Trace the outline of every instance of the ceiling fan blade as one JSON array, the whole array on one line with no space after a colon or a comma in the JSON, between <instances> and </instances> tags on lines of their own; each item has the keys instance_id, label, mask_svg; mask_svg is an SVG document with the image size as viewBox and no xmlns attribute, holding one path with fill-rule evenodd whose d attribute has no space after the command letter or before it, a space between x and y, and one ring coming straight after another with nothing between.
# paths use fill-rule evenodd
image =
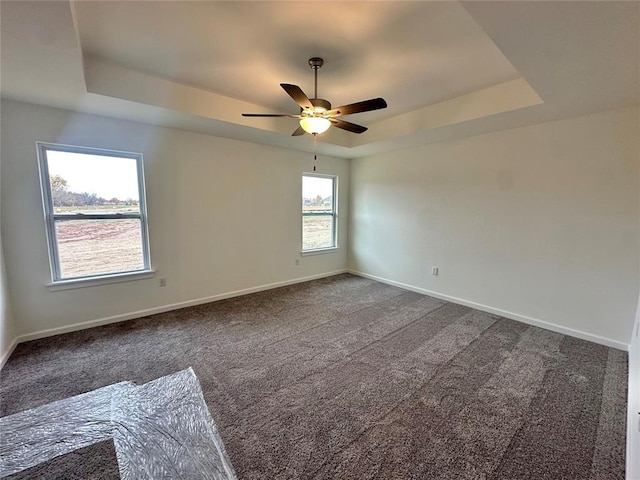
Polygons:
<instances>
[{"instance_id":1,"label":"ceiling fan blade","mask_svg":"<svg viewBox=\"0 0 640 480\"><path fill-rule=\"evenodd\" d=\"M299 126L292 134L292 136L297 136L302 135L306 132L305 131L302 127L303 126Z\"/></svg>"},{"instance_id":2,"label":"ceiling fan blade","mask_svg":"<svg viewBox=\"0 0 640 480\"><path fill-rule=\"evenodd\" d=\"M297 85L287 84L281 84L281 86L287 93L301 108L306 109L313 109L314 107L310 100L302 90Z\"/></svg>"},{"instance_id":3,"label":"ceiling fan blade","mask_svg":"<svg viewBox=\"0 0 640 480\"><path fill-rule=\"evenodd\" d=\"M272 114L250 113L243 113L242 116L247 117L283 117L296 118L300 118L300 115L296 114Z\"/></svg>"},{"instance_id":4,"label":"ceiling fan blade","mask_svg":"<svg viewBox=\"0 0 640 480\"><path fill-rule=\"evenodd\" d=\"M325 114L332 117L352 114L387 108L387 103L382 97L368 100L338 107L328 111Z\"/></svg>"},{"instance_id":5,"label":"ceiling fan blade","mask_svg":"<svg viewBox=\"0 0 640 480\"><path fill-rule=\"evenodd\" d=\"M330 122L336 127L355 133L359 134L364 132L368 130L368 128L363 126L359 125L353 123L338 119L330 118Z\"/></svg>"}]
</instances>

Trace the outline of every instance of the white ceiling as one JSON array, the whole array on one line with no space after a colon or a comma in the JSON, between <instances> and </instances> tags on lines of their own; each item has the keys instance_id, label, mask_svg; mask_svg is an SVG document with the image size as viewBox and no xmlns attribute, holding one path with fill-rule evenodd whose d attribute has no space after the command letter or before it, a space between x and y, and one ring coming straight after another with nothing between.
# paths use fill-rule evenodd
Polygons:
<instances>
[{"instance_id":1,"label":"white ceiling","mask_svg":"<svg viewBox=\"0 0 640 480\"><path fill-rule=\"evenodd\" d=\"M306 61L312 56L324 57L326 63L319 72L319 95L336 106L380 96L387 98L390 108L368 115L369 120L386 118L514 79L521 76L460 4L455 2L335 2L320 5L314 2L157 2L152 10L145 2L76 2L75 8L80 40L84 54L144 72L280 111L297 113L297 105L280 89L279 83L299 84L309 97L313 97L313 72Z\"/></svg>"},{"instance_id":2,"label":"white ceiling","mask_svg":"<svg viewBox=\"0 0 640 480\"><path fill-rule=\"evenodd\" d=\"M326 63L319 72L318 94L336 106L379 96L386 98L389 109L350 116L345 119L371 127L361 136L333 129L320 138L320 152L349 158L441 140L625 106L639 102L640 2L233 2L95 1L5 2L0 3L1 27L1 92L4 97L308 151L314 146L309 137L289 137L297 125L294 119L246 119L241 112L297 112L297 107L278 84L296 83L311 97L313 93L313 73L306 63L311 56L322 56Z\"/></svg>"}]
</instances>

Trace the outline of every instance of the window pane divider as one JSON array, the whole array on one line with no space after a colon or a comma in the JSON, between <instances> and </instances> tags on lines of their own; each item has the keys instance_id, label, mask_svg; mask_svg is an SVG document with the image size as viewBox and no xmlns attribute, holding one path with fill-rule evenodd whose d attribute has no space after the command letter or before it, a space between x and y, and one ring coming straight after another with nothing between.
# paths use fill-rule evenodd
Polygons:
<instances>
[{"instance_id":1,"label":"window pane divider","mask_svg":"<svg viewBox=\"0 0 640 480\"><path fill-rule=\"evenodd\" d=\"M82 214L53 214L54 220L89 220L112 219L140 219L142 214Z\"/></svg>"}]
</instances>

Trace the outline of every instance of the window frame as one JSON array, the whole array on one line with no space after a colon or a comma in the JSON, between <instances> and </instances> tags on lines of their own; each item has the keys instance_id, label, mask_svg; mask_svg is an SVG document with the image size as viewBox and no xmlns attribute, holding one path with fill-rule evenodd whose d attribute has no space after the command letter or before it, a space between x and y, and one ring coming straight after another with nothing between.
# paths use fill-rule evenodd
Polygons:
<instances>
[{"instance_id":1,"label":"window frame","mask_svg":"<svg viewBox=\"0 0 640 480\"><path fill-rule=\"evenodd\" d=\"M146 195L144 178L143 155L139 153L100 148L61 144L45 142L36 142L37 146L39 173L41 188L51 276L51 283L52 291L68 284L70 289L76 286L89 286L130 280L140 278L149 278L154 272L151 267L149 240L146 204ZM53 151L93 155L98 155L103 157L126 158L135 160L137 177L139 200L138 198L139 213L79 214L65 214L55 213L52 195L47 154L48 151ZM140 220L143 269L119 271L70 277L61 277L60 258L56 230L56 221L63 220L108 220L111 219L120 220L131 219Z\"/></svg>"},{"instance_id":2,"label":"window frame","mask_svg":"<svg viewBox=\"0 0 640 480\"><path fill-rule=\"evenodd\" d=\"M329 213L306 213L301 210L301 256L328 253L338 250L338 175L324 174L313 172L303 172L301 179L301 200L304 200L303 192L304 186L304 177L311 177L332 179L332 211ZM332 215L332 246L309 249L304 249L304 216L325 216Z\"/></svg>"}]
</instances>

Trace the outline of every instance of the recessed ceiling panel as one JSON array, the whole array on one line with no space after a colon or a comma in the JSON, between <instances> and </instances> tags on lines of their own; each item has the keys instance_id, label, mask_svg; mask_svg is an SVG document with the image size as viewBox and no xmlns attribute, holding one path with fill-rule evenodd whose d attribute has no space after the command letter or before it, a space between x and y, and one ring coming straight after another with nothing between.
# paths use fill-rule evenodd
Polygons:
<instances>
[{"instance_id":1,"label":"recessed ceiling panel","mask_svg":"<svg viewBox=\"0 0 640 480\"><path fill-rule=\"evenodd\" d=\"M279 86L280 82L298 84L309 96L313 96L313 73L306 63L311 56L322 56L326 61L319 73L318 96L328 99L335 106L380 96L387 100L389 109L364 114L359 120L369 122L397 115L517 78L520 75L461 5L456 2L175 2L82 1L74 4L78 30L84 55L259 105L275 111L295 112L296 106Z\"/></svg>"}]
</instances>

